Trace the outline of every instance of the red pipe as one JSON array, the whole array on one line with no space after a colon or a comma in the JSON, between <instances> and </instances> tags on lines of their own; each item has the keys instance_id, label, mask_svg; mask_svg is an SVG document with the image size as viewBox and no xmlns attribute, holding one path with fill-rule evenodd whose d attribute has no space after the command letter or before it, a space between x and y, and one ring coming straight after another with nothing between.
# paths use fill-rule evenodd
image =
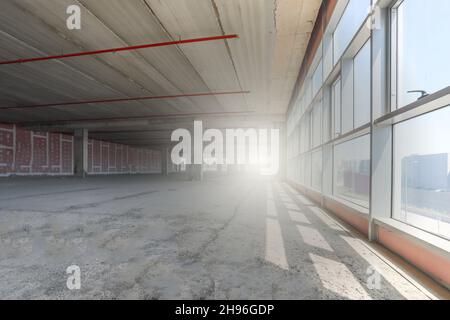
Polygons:
<instances>
[{"instance_id":1,"label":"red pipe","mask_svg":"<svg viewBox=\"0 0 450 320\"><path fill-rule=\"evenodd\" d=\"M172 99L188 97L196 97L213 96L226 95L243 94L247 94L251 91L233 91L231 92L216 92L202 93L182 94L176 95L154 96L137 97L97 100L78 101L66 102L61 102L57 103L43 104L23 106L16 106L6 107L0 108L0 110L28 109L33 108L56 107L78 105L108 103L123 102L132 101L155 100Z\"/></svg>"},{"instance_id":2,"label":"red pipe","mask_svg":"<svg viewBox=\"0 0 450 320\"><path fill-rule=\"evenodd\" d=\"M51 56L34 58L21 59L6 61L0 61L0 65L20 64L34 62L50 60L61 59L84 56L97 55L107 53L136 50L150 48L161 47L166 46L187 44L201 42L221 40L229 39L238 38L238 35L232 34L234 35L228 35L198 38L163 42L150 44L131 46L115 48L93 51L82 52L60 55Z\"/></svg>"},{"instance_id":3,"label":"red pipe","mask_svg":"<svg viewBox=\"0 0 450 320\"><path fill-rule=\"evenodd\" d=\"M64 119L50 120L46 122L40 120L38 121L23 122L21 125L26 125L41 124L48 123L46 124L60 123L83 122L90 122L113 121L141 120L144 119L158 119L184 117L212 116L219 116L242 115L246 115L253 114L255 111L247 111L243 112L237 112L199 113L188 113L166 114L158 114L147 116L124 117L104 118L95 118L73 119Z\"/></svg>"}]
</instances>

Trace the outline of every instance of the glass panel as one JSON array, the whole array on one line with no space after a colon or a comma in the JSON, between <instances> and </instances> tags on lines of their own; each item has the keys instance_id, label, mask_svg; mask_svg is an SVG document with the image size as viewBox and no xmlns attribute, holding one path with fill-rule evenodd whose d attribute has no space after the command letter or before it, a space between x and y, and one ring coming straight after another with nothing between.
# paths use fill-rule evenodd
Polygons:
<instances>
[{"instance_id":1,"label":"glass panel","mask_svg":"<svg viewBox=\"0 0 450 320\"><path fill-rule=\"evenodd\" d=\"M318 191L321 191L322 187L322 152L321 150L312 154L312 188Z\"/></svg>"},{"instance_id":2,"label":"glass panel","mask_svg":"<svg viewBox=\"0 0 450 320\"><path fill-rule=\"evenodd\" d=\"M313 98L312 95L312 89L311 78L308 78L307 83L305 94L305 103L306 101L305 109L309 107L310 103L311 103Z\"/></svg>"},{"instance_id":3,"label":"glass panel","mask_svg":"<svg viewBox=\"0 0 450 320\"><path fill-rule=\"evenodd\" d=\"M307 186L311 186L311 155L312 154L308 153L306 154L305 155L305 165L304 169L305 169L304 173L305 185Z\"/></svg>"},{"instance_id":4,"label":"glass panel","mask_svg":"<svg viewBox=\"0 0 450 320\"><path fill-rule=\"evenodd\" d=\"M370 122L371 90L371 61L370 42L369 40L354 58L354 109L354 122L355 129Z\"/></svg>"},{"instance_id":5,"label":"glass panel","mask_svg":"<svg viewBox=\"0 0 450 320\"><path fill-rule=\"evenodd\" d=\"M313 78L313 94L312 92L313 97L315 96L322 86L323 76L323 69L322 60L320 60L319 64L314 73Z\"/></svg>"},{"instance_id":6,"label":"glass panel","mask_svg":"<svg viewBox=\"0 0 450 320\"><path fill-rule=\"evenodd\" d=\"M450 65L449 61L450 53L450 41L448 41L450 29L450 1L446 0L435 0L431 1L415 0L406 0L401 3L397 10L397 34L398 41L397 45L398 57L398 107L402 107L417 100L421 95L421 93L408 93L408 91L415 90L423 90L430 94L440 90L450 85Z\"/></svg>"},{"instance_id":7,"label":"glass panel","mask_svg":"<svg viewBox=\"0 0 450 320\"><path fill-rule=\"evenodd\" d=\"M305 184L305 177L304 173L305 159L304 155L301 155L299 158L299 180L300 184Z\"/></svg>"},{"instance_id":8,"label":"glass panel","mask_svg":"<svg viewBox=\"0 0 450 320\"><path fill-rule=\"evenodd\" d=\"M364 136L335 146L334 151L334 192L335 196L345 199L368 209L369 205L370 170L370 135Z\"/></svg>"},{"instance_id":9,"label":"glass panel","mask_svg":"<svg viewBox=\"0 0 450 320\"><path fill-rule=\"evenodd\" d=\"M334 62L338 61L353 38L365 20L369 13L371 4L371 0L350 0L348 5L335 31L334 36Z\"/></svg>"},{"instance_id":10,"label":"glass panel","mask_svg":"<svg viewBox=\"0 0 450 320\"><path fill-rule=\"evenodd\" d=\"M331 114L330 108L331 108L329 101L328 103L323 103L323 143L325 143L331 140L331 130L330 126Z\"/></svg>"},{"instance_id":11,"label":"glass panel","mask_svg":"<svg viewBox=\"0 0 450 320\"><path fill-rule=\"evenodd\" d=\"M323 54L323 77L327 78L331 72L333 68L334 64L333 59L333 42L332 35L326 34L325 33L323 40L323 47L324 45Z\"/></svg>"},{"instance_id":12,"label":"glass panel","mask_svg":"<svg viewBox=\"0 0 450 320\"><path fill-rule=\"evenodd\" d=\"M312 123L313 139L313 143L312 148L316 148L322 144L322 128L321 124L322 118L322 101L319 101L314 107L312 114Z\"/></svg>"},{"instance_id":13,"label":"glass panel","mask_svg":"<svg viewBox=\"0 0 450 320\"><path fill-rule=\"evenodd\" d=\"M353 80L349 86L350 80L347 80L347 84L344 79L342 83L341 100L341 124L342 122L341 133L346 134L354 129L354 110L353 106L354 102L353 95L354 97L353 84ZM351 64L351 68L353 69L353 64ZM353 75L353 71L351 71L352 77ZM350 74L345 74L348 76Z\"/></svg>"},{"instance_id":14,"label":"glass panel","mask_svg":"<svg viewBox=\"0 0 450 320\"><path fill-rule=\"evenodd\" d=\"M442 109L399 124L394 126L394 207L393 214L394 218L422 229L450 239L450 111L450 106Z\"/></svg>"}]
</instances>

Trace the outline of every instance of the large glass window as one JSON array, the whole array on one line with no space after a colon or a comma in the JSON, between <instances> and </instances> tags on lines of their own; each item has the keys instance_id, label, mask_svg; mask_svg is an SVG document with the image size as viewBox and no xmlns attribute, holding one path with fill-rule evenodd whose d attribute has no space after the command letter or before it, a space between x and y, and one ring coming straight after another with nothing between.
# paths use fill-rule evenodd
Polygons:
<instances>
[{"instance_id":1,"label":"large glass window","mask_svg":"<svg viewBox=\"0 0 450 320\"><path fill-rule=\"evenodd\" d=\"M310 148L310 113L307 113L303 119L301 120L300 131L300 144L301 142L300 153L302 153L307 152Z\"/></svg>"},{"instance_id":2,"label":"large glass window","mask_svg":"<svg viewBox=\"0 0 450 320\"><path fill-rule=\"evenodd\" d=\"M342 134L346 134L354 129L354 108L353 104L354 104L353 98L354 94L353 87L353 81L349 87L348 83L351 81L346 78L343 78L342 84L341 99L341 120L342 124L341 131Z\"/></svg>"},{"instance_id":3,"label":"large glass window","mask_svg":"<svg viewBox=\"0 0 450 320\"><path fill-rule=\"evenodd\" d=\"M342 55L349 44L368 15L370 10L371 0L350 0L348 5L339 23L336 28L333 39L334 47L334 61L336 62Z\"/></svg>"},{"instance_id":4,"label":"large glass window","mask_svg":"<svg viewBox=\"0 0 450 320\"><path fill-rule=\"evenodd\" d=\"M304 154L299 157L299 180L300 184L305 184L305 156Z\"/></svg>"},{"instance_id":5,"label":"large glass window","mask_svg":"<svg viewBox=\"0 0 450 320\"><path fill-rule=\"evenodd\" d=\"M370 122L371 90L371 48L370 41L368 41L354 58L354 128L357 128Z\"/></svg>"},{"instance_id":6,"label":"large glass window","mask_svg":"<svg viewBox=\"0 0 450 320\"><path fill-rule=\"evenodd\" d=\"M313 135L312 142L312 147L315 148L321 145L322 143L322 100L315 104L315 105L312 112L312 131Z\"/></svg>"},{"instance_id":7,"label":"large glass window","mask_svg":"<svg viewBox=\"0 0 450 320\"><path fill-rule=\"evenodd\" d=\"M313 91L312 95L315 96L318 92L322 86L323 78L323 68L322 61L321 59L314 73L313 78Z\"/></svg>"},{"instance_id":8,"label":"large glass window","mask_svg":"<svg viewBox=\"0 0 450 320\"><path fill-rule=\"evenodd\" d=\"M450 0L435 0L431 1L417 0L402 0L397 3L393 10L393 64L394 68L393 91L395 92L393 105L400 108L415 101L424 95L420 92L407 93L411 91L419 90L431 94L450 85L450 43L449 39L450 25Z\"/></svg>"},{"instance_id":9,"label":"large glass window","mask_svg":"<svg viewBox=\"0 0 450 320\"><path fill-rule=\"evenodd\" d=\"M326 143L331 140L331 107L330 103L324 103L324 101L322 105L323 107L323 116L322 114L323 122L323 143Z\"/></svg>"},{"instance_id":10,"label":"large glass window","mask_svg":"<svg viewBox=\"0 0 450 320\"><path fill-rule=\"evenodd\" d=\"M393 214L394 218L422 229L450 239L450 112L450 106L443 109L412 119L394 126L394 199Z\"/></svg>"},{"instance_id":11,"label":"large glass window","mask_svg":"<svg viewBox=\"0 0 450 320\"><path fill-rule=\"evenodd\" d=\"M311 171L311 155L312 154L309 153L305 154L305 165L304 169L305 185L309 187L311 186L311 180L312 176Z\"/></svg>"},{"instance_id":12,"label":"large glass window","mask_svg":"<svg viewBox=\"0 0 450 320\"><path fill-rule=\"evenodd\" d=\"M322 191L322 151L321 150L314 152L312 155L312 188L318 191Z\"/></svg>"},{"instance_id":13,"label":"large glass window","mask_svg":"<svg viewBox=\"0 0 450 320\"><path fill-rule=\"evenodd\" d=\"M334 195L363 207L368 208L369 204L370 174L370 134L335 146L334 151Z\"/></svg>"}]
</instances>

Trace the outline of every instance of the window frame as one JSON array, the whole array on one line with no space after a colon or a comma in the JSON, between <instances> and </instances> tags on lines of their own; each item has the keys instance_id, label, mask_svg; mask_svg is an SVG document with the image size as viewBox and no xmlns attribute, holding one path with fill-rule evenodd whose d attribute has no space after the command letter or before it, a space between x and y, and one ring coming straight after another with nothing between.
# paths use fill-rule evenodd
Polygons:
<instances>
[{"instance_id":1,"label":"window frame","mask_svg":"<svg viewBox=\"0 0 450 320\"><path fill-rule=\"evenodd\" d=\"M340 73L332 83L331 86L331 105L332 121L332 140L336 139L342 136L342 79ZM339 95L339 130L337 130L336 125L336 88L339 83L339 91L338 89Z\"/></svg>"},{"instance_id":2,"label":"window frame","mask_svg":"<svg viewBox=\"0 0 450 320\"><path fill-rule=\"evenodd\" d=\"M389 39L389 56L390 56L388 68L389 68L389 77L390 97L389 101L390 103L388 112L392 112L398 109L399 102L398 91L398 72L399 74L398 65L398 8L403 4L404 0L394 0L389 8L389 25L390 27L388 41Z\"/></svg>"}]
</instances>

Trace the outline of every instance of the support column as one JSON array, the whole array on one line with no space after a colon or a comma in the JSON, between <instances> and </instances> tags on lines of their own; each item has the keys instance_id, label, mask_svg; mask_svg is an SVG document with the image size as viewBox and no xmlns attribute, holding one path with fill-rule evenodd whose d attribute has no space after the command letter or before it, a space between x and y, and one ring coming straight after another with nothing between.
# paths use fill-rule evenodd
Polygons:
<instances>
[{"instance_id":1,"label":"support column","mask_svg":"<svg viewBox=\"0 0 450 320\"><path fill-rule=\"evenodd\" d=\"M74 176L85 178L87 176L88 166L88 129L75 129L74 134Z\"/></svg>"}]
</instances>

